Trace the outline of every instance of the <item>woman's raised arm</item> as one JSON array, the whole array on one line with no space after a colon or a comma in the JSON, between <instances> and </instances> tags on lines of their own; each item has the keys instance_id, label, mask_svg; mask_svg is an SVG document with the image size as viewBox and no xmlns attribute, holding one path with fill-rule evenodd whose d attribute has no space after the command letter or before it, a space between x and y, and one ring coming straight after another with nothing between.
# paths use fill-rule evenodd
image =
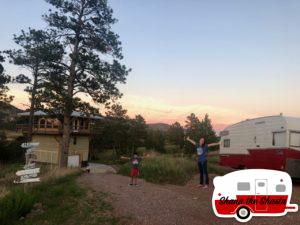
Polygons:
<instances>
[{"instance_id":1,"label":"woman's raised arm","mask_svg":"<svg viewBox=\"0 0 300 225\"><path fill-rule=\"evenodd\" d=\"M187 138L186 140L193 144L194 145L196 145L196 142L188 137Z\"/></svg>"}]
</instances>

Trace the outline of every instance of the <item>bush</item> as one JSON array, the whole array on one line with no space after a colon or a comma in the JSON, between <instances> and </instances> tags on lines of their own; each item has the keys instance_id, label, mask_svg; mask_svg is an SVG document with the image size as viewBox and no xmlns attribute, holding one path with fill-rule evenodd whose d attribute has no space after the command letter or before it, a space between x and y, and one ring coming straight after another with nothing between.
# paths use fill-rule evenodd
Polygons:
<instances>
[{"instance_id":1,"label":"bush","mask_svg":"<svg viewBox=\"0 0 300 225\"><path fill-rule=\"evenodd\" d=\"M166 144L165 146L165 150L167 154L182 154L183 152L183 148L182 150L179 146L171 144Z\"/></svg>"},{"instance_id":2,"label":"bush","mask_svg":"<svg viewBox=\"0 0 300 225\"><path fill-rule=\"evenodd\" d=\"M13 190L8 194L0 200L0 224L3 225L9 224L30 212L35 202L35 198L31 195L18 188Z\"/></svg>"},{"instance_id":3,"label":"bush","mask_svg":"<svg viewBox=\"0 0 300 225\"><path fill-rule=\"evenodd\" d=\"M25 151L21 146L22 143L25 142L25 138L23 137L19 137L12 141L6 140L5 135L3 134L0 139L0 162L6 162L4 163L13 162L19 162L24 160Z\"/></svg>"},{"instance_id":4,"label":"bush","mask_svg":"<svg viewBox=\"0 0 300 225\"><path fill-rule=\"evenodd\" d=\"M185 158L174 157L170 155L162 155L160 156L146 158L142 161L141 165L140 174L139 176L147 181L155 183L160 183L165 184L163 183L176 184L183 185L189 180L197 173L197 167L195 162L191 159ZM123 175L129 175L131 167L130 163L126 163L120 167L119 173Z\"/></svg>"}]
</instances>

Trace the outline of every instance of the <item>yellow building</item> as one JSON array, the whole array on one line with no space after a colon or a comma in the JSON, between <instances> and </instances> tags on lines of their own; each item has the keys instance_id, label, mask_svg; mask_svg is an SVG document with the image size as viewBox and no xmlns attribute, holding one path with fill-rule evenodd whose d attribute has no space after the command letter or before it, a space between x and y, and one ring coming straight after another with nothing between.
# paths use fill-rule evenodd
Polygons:
<instances>
[{"instance_id":1,"label":"yellow building","mask_svg":"<svg viewBox=\"0 0 300 225\"><path fill-rule=\"evenodd\" d=\"M58 119L51 117L42 111L36 111L34 114L34 122L33 129L32 142L38 142L39 146L35 152L37 157L36 161L39 162L58 164L59 156L59 147L62 136L62 124ZM82 113L76 112L72 112L72 120L71 135L69 149L69 156L79 156L79 161L80 163L88 161L89 157L89 151L91 124L94 120L102 118L98 116L85 117ZM29 112L18 113L21 123L17 123L17 130L26 134L28 130L28 126Z\"/></svg>"}]
</instances>

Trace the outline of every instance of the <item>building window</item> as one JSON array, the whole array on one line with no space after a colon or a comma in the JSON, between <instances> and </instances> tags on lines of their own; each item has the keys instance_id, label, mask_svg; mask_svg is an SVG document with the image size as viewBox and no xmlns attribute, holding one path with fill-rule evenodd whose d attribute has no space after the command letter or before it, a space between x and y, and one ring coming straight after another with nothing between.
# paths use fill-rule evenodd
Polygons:
<instances>
[{"instance_id":1,"label":"building window","mask_svg":"<svg viewBox=\"0 0 300 225\"><path fill-rule=\"evenodd\" d=\"M273 134L272 145L278 147L282 147L286 146L286 133L285 131L283 132L273 132Z\"/></svg>"},{"instance_id":2,"label":"building window","mask_svg":"<svg viewBox=\"0 0 300 225\"><path fill-rule=\"evenodd\" d=\"M78 130L78 121L77 118L74 122L74 130Z\"/></svg>"},{"instance_id":3,"label":"building window","mask_svg":"<svg viewBox=\"0 0 300 225\"><path fill-rule=\"evenodd\" d=\"M223 144L224 149L225 148L229 148L230 146L230 139L224 139Z\"/></svg>"},{"instance_id":4,"label":"building window","mask_svg":"<svg viewBox=\"0 0 300 225\"><path fill-rule=\"evenodd\" d=\"M237 190L240 191L250 191L250 183L248 182L240 182L238 183L237 184Z\"/></svg>"},{"instance_id":5,"label":"building window","mask_svg":"<svg viewBox=\"0 0 300 225\"><path fill-rule=\"evenodd\" d=\"M40 122L40 128L45 128L46 122L46 120L45 119L41 119Z\"/></svg>"},{"instance_id":6,"label":"building window","mask_svg":"<svg viewBox=\"0 0 300 225\"><path fill-rule=\"evenodd\" d=\"M85 127L83 127L87 130L89 127L89 121L87 119L84 124L85 124Z\"/></svg>"},{"instance_id":7,"label":"building window","mask_svg":"<svg viewBox=\"0 0 300 225\"><path fill-rule=\"evenodd\" d=\"M293 147L300 147L300 132L290 132L290 146Z\"/></svg>"},{"instance_id":8,"label":"building window","mask_svg":"<svg viewBox=\"0 0 300 225\"><path fill-rule=\"evenodd\" d=\"M76 145L77 143L77 137L75 135L73 138L73 145Z\"/></svg>"},{"instance_id":9,"label":"building window","mask_svg":"<svg viewBox=\"0 0 300 225\"><path fill-rule=\"evenodd\" d=\"M80 129L83 129L84 127L84 122L82 118L80 121Z\"/></svg>"},{"instance_id":10,"label":"building window","mask_svg":"<svg viewBox=\"0 0 300 225\"><path fill-rule=\"evenodd\" d=\"M59 123L56 119L53 123L53 128L57 128L55 129L59 128Z\"/></svg>"},{"instance_id":11,"label":"building window","mask_svg":"<svg viewBox=\"0 0 300 225\"><path fill-rule=\"evenodd\" d=\"M47 122L46 120L46 127L48 128L52 128L52 122L48 120Z\"/></svg>"}]
</instances>

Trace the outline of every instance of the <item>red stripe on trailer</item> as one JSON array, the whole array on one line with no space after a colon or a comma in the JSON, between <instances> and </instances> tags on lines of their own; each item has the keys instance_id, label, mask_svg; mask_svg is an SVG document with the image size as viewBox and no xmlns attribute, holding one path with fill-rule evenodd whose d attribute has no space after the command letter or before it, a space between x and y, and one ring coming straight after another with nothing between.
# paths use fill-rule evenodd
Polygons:
<instances>
[{"instance_id":1,"label":"red stripe on trailer","mask_svg":"<svg viewBox=\"0 0 300 225\"><path fill-rule=\"evenodd\" d=\"M284 213L286 209L291 209L287 205L287 203L288 195L238 195L237 194L236 199L227 201L227 202L223 200L215 200L215 206L218 213L221 214L226 215L235 214L238 209L243 206L245 206L250 209L251 213L275 213L273 214L280 213ZM250 202L249 199L253 199Z\"/></svg>"},{"instance_id":2,"label":"red stripe on trailer","mask_svg":"<svg viewBox=\"0 0 300 225\"><path fill-rule=\"evenodd\" d=\"M266 148L264 149L249 149L248 152L250 154L228 154L220 155L220 165L224 166L228 166L234 168L240 168L244 167L249 168L257 168L268 169L281 170L285 170L286 162L288 158L296 159L300 159L300 151L290 148Z\"/></svg>"}]
</instances>

